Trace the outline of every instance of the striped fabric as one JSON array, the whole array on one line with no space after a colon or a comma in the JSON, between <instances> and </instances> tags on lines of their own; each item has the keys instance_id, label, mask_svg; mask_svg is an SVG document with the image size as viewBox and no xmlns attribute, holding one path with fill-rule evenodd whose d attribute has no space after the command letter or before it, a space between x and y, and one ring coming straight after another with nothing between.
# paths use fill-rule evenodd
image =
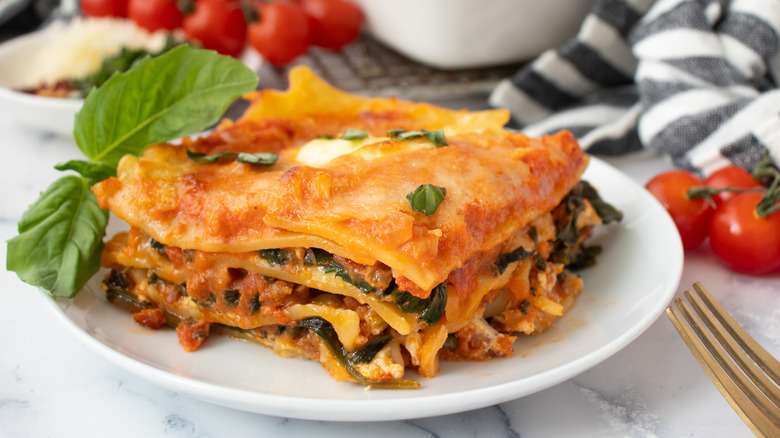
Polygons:
<instances>
[{"instance_id":1,"label":"striped fabric","mask_svg":"<svg viewBox=\"0 0 780 438\"><path fill-rule=\"evenodd\" d=\"M517 126L530 135L541 135L563 129L570 129L590 153L609 155L623 154L649 148L667 154L677 167L701 172L705 176L718 168L731 163L750 169L769 151L777 164L780 159L780 0L595 0L594 6L576 37L560 48L546 52L512 77L500 82L490 97L491 106L509 108Z\"/></svg>"}]
</instances>

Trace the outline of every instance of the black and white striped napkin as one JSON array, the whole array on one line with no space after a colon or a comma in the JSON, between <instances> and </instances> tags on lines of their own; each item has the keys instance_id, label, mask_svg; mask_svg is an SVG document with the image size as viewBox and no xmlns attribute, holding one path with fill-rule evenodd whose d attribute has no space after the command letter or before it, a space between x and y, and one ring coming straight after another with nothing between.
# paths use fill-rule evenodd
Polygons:
<instances>
[{"instance_id":1,"label":"black and white striped napkin","mask_svg":"<svg viewBox=\"0 0 780 438\"><path fill-rule=\"evenodd\" d=\"M595 0L594 8L585 20L577 36L559 49L547 51L512 77L501 82L489 97L491 105L510 109L515 123L526 133L537 136L563 129L570 129L590 153L609 155L623 154L646 149L656 150L668 155L677 167L698 171L705 175L729 163L751 169L768 150L777 164L780 160L780 0Z\"/></svg>"}]
</instances>

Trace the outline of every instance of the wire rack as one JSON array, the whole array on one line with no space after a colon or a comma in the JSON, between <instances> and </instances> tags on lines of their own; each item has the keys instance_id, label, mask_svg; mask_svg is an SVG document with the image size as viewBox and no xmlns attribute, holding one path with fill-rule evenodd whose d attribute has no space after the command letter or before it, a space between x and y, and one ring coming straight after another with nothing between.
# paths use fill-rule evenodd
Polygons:
<instances>
[{"instance_id":1,"label":"wire rack","mask_svg":"<svg viewBox=\"0 0 780 438\"><path fill-rule=\"evenodd\" d=\"M266 70L265 75L274 74L275 88L286 88L285 78L289 69L297 65L307 65L321 77L337 88L356 94L371 96L395 96L403 99L418 100L438 100L488 94L501 80L517 72L521 64L451 71L439 70L423 65L401 55L367 36L361 36L356 42L337 52L314 48L293 63L287 66Z\"/></svg>"}]
</instances>

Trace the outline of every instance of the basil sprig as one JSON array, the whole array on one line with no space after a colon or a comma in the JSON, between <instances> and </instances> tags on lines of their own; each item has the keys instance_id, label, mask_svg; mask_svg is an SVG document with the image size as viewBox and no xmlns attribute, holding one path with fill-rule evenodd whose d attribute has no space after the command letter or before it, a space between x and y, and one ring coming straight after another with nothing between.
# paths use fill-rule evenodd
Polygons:
<instances>
[{"instance_id":1,"label":"basil sprig","mask_svg":"<svg viewBox=\"0 0 780 438\"><path fill-rule=\"evenodd\" d=\"M56 167L61 170L74 170L80 174L63 177L56 181L27 209L18 225L19 235L7 241L7 269L15 272L23 281L44 289L54 296L74 297L99 269L108 212L99 208L96 198L89 188L92 184L113 175L120 158L126 154L138 155L149 145L196 133L214 124L236 97L255 89L258 79L255 73L233 58L183 45L157 57L143 59L126 73L118 73L88 95L75 119L74 136L79 148L89 161L72 161Z\"/></svg>"},{"instance_id":2,"label":"basil sprig","mask_svg":"<svg viewBox=\"0 0 780 438\"><path fill-rule=\"evenodd\" d=\"M429 184L423 184L416 188L413 192L409 193L406 197L409 201L413 210L418 212L422 212L427 216L434 214L445 197L447 189Z\"/></svg>"}]
</instances>

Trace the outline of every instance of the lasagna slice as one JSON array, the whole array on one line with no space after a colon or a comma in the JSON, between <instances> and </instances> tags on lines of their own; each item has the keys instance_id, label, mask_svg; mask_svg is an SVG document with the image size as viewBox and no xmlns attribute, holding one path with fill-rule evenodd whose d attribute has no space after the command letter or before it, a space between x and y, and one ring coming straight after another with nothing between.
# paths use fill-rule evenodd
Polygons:
<instances>
[{"instance_id":1,"label":"lasagna slice","mask_svg":"<svg viewBox=\"0 0 780 438\"><path fill-rule=\"evenodd\" d=\"M148 327L175 326L183 349L193 352L214 331L261 343L283 356L303 357L320 362L334 378L378 388L414 388L418 383L405 377L407 368L429 378L438 374L440 360L482 360L511 355L515 336L542 332L571 307L583 284L572 270L592 263L597 251L584 245L594 226L619 218L619 213L600 200L595 190L579 179L589 160L568 131L536 139L502 129L509 116L504 111L453 111L426 104L350 95L334 89L303 67L292 72L288 91L264 91L250 95L251 105L239 121L226 121L204 137L148 147L141 157L124 156L115 176L92 187L100 203L130 225L129 231L114 236L106 246L102 264L111 270L103 284L109 300L128 308L137 322Z\"/></svg>"}]
</instances>

